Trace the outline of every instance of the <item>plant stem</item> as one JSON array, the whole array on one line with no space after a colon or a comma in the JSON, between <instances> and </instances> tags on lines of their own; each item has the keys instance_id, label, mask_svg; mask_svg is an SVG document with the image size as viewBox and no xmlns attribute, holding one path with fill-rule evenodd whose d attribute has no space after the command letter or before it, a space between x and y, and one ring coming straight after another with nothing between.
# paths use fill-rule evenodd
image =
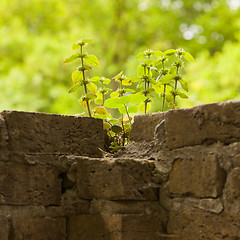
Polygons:
<instances>
[{"instance_id":1,"label":"plant stem","mask_svg":"<svg viewBox=\"0 0 240 240\"><path fill-rule=\"evenodd\" d=\"M122 115L121 121L122 125L123 133L122 146L124 146L125 140L125 132L123 120L123 113Z\"/></svg>"},{"instance_id":2,"label":"plant stem","mask_svg":"<svg viewBox=\"0 0 240 240\"><path fill-rule=\"evenodd\" d=\"M163 98L162 111L163 112L164 111L165 101L166 88L166 84L164 84L164 89Z\"/></svg>"},{"instance_id":3,"label":"plant stem","mask_svg":"<svg viewBox=\"0 0 240 240\"><path fill-rule=\"evenodd\" d=\"M87 94L87 87L85 79L85 70L84 69L82 70L83 76L83 81L85 94ZM89 104L89 100L86 100L87 108L89 116L90 118L91 116L92 118ZM82 67L84 66L83 59L83 57L81 57L81 61ZM81 47L81 56L83 53L82 44Z\"/></svg>"},{"instance_id":4,"label":"plant stem","mask_svg":"<svg viewBox=\"0 0 240 240\"><path fill-rule=\"evenodd\" d=\"M130 124L132 124L131 121L131 119L127 109L127 106L124 104L127 115L129 120Z\"/></svg>"}]
</instances>

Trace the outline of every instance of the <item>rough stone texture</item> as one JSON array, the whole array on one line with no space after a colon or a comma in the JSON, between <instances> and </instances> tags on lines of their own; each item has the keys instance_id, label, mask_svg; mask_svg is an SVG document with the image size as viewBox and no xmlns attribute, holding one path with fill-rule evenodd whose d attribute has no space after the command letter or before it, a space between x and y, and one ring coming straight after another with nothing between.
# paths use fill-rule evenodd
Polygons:
<instances>
[{"instance_id":1,"label":"rough stone texture","mask_svg":"<svg viewBox=\"0 0 240 240\"><path fill-rule=\"evenodd\" d=\"M228 144L234 142L240 141L240 101L228 101L226 102L216 103L198 106L193 108L176 110L172 110L168 111L165 115L165 121L166 141L168 148L173 149L181 147L201 144L206 143L211 143L219 141Z\"/></svg>"},{"instance_id":2,"label":"rough stone texture","mask_svg":"<svg viewBox=\"0 0 240 240\"><path fill-rule=\"evenodd\" d=\"M9 111L4 111L1 113L5 120L9 137L9 148L12 152L35 153L46 153L75 154L100 157L102 155L99 149L104 147L104 140L102 120L98 119L82 117L75 117L50 114L36 113Z\"/></svg>"},{"instance_id":3,"label":"rough stone texture","mask_svg":"<svg viewBox=\"0 0 240 240\"><path fill-rule=\"evenodd\" d=\"M0 161L4 161L8 160L9 151L8 150L8 134L6 126L5 121L2 115L0 113Z\"/></svg>"},{"instance_id":4,"label":"rough stone texture","mask_svg":"<svg viewBox=\"0 0 240 240\"><path fill-rule=\"evenodd\" d=\"M155 240L159 239L159 235L165 231L161 219L161 215L129 215L124 214L120 215L84 215L74 216L69 218L68 231L69 236L69 240L83 240L87 239L96 240L135 240L144 240L148 239Z\"/></svg>"},{"instance_id":5,"label":"rough stone texture","mask_svg":"<svg viewBox=\"0 0 240 240\"><path fill-rule=\"evenodd\" d=\"M221 195L222 191L225 181L225 174L223 170L219 167L215 156L207 156L204 158L196 159L192 159L178 160L174 162L173 168L170 174L169 179L169 192L173 194L178 195L195 196L200 198L207 197L211 197L215 198ZM208 170L211 169L211 171Z\"/></svg>"},{"instance_id":6,"label":"rough stone texture","mask_svg":"<svg viewBox=\"0 0 240 240\"><path fill-rule=\"evenodd\" d=\"M3 240L9 240L9 230L10 232L9 223L9 219L8 221L7 217L3 216L2 217L0 213L0 239Z\"/></svg>"},{"instance_id":7,"label":"rough stone texture","mask_svg":"<svg viewBox=\"0 0 240 240\"><path fill-rule=\"evenodd\" d=\"M45 217L46 218L14 218L12 222L12 228L11 235L9 239L18 240L65 240L66 238L66 220L63 218L57 218L57 219Z\"/></svg>"},{"instance_id":8,"label":"rough stone texture","mask_svg":"<svg viewBox=\"0 0 240 240\"><path fill-rule=\"evenodd\" d=\"M88 159L80 158L78 161L78 171L77 175L78 183L77 181L78 194L80 198L89 199L97 198L99 199L122 200L158 200L158 189L160 187L152 182L152 171L154 168L154 162L149 160L142 161L140 160L134 160L108 159L104 160L100 159Z\"/></svg>"},{"instance_id":9,"label":"rough stone texture","mask_svg":"<svg viewBox=\"0 0 240 240\"><path fill-rule=\"evenodd\" d=\"M231 240L240 239L240 225L239 216L236 215L234 216L223 214L218 215L200 211L184 212L180 212L172 211L169 215L169 220L167 229L169 234L175 235L177 237L171 239L182 240L214 240L219 240L226 239Z\"/></svg>"},{"instance_id":10,"label":"rough stone texture","mask_svg":"<svg viewBox=\"0 0 240 240\"><path fill-rule=\"evenodd\" d=\"M35 205L42 205L44 206L52 204L56 205L60 203L61 193L61 181L58 177L59 173L58 169L52 167L47 165L41 164L31 165L16 163L8 163L8 164L0 162L0 204L8 204L28 205L26 204Z\"/></svg>"},{"instance_id":11,"label":"rough stone texture","mask_svg":"<svg viewBox=\"0 0 240 240\"><path fill-rule=\"evenodd\" d=\"M240 213L240 168L238 167L236 168L235 168L229 173L225 187L223 197L225 210L237 214L235 213Z\"/></svg>"},{"instance_id":12,"label":"rough stone texture","mask_svg":"<svg viewBox=\"0 0 240 240\"><path fill-rule=\"evenodd\" d=\"M131 140L136 142L144 140L145 141L150 141L154 139L154 136L155 128L164 118L165 113L151 113L153 114L143 115L138 115L134 117L134 123L133 123L130 135Z\"/></svg>"}]
</instances>

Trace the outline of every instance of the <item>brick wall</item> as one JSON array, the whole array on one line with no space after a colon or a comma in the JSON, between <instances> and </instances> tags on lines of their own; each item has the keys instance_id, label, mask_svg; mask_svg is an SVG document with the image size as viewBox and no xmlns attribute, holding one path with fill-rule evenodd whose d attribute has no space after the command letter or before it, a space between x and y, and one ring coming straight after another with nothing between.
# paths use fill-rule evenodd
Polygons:
<instances>
[{"instance_id":1,"label":"brick wall","mask_svg":"<svg viewBox=\"0 0 240 240\"><path fill-rule=\"evenodd\" d=\"M110 159L101 155L104 147L104 136L101 119L83 118L48 114L5 111L0 114L0 240L143 240L173 239L177 240L220 239L240 239L240 101L227 101L227 102L204 105L188 109L173 110L163 113L136 116L131 133L132 142Z\"/></svg>"}]
</instances>

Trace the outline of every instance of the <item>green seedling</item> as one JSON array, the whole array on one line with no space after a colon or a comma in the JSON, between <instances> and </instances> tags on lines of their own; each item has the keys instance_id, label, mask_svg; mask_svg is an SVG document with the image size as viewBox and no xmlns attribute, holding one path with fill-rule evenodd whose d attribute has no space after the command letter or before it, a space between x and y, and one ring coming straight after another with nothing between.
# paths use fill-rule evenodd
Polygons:
<instances>
[{"instance_id":1,"label":"green seedling","mask_svg":"<svg viewBox=\"0 0 240 240\"><path fill-rule=\"evenodd\" d=\"M92 42L94 40L90 39L84 39L80 41L78 41L73 43L72 48L74 52L72 55L64 60L63 63L70 63L78 59L80 60L80 66L78 66L76 70L72 73L72 80L74 84L69 90L68 92L71 93L77 91L82 85L84 89L84 95L77 101L81 104L87 109L89 117L91 117L90 102L98 97L96 96L97 90L97 86L89 80L86 76L86 72L93 69L91 68L94 66L98 66L99 62L96 56L94 55L88 55L84 50L83 52L83 47Z\"/></svg>"},{"instance_id":2,"label":"green seedling","mask_svg":"<svg viewBox=\"0 0 240 240\"><path fill-rule=\"evenodd\" d=\"M183 79L183 74L185 67L185 61L195 61L191 54L181 49L170 49L164 52L156 51L149 49L137 55L137 59L140 63L137 69L137 76L130 78L124 75L122 71L112 79L118 84L118 88L114 92L112 88L106 86L111 83L111 79L103 77L99 77L95 76L90 79L86 77L88 71L92 70L94 66L98 66L99 62L96 56L87 54L83 49L87 44L93 41L90 39L85 39L73 43L72 48L74 52L70 57L64 60L64 63L70 63L79 58L80 64L72 74L72 80L74 84L68 91L70 93L75 92L82 86L85 92L78 101L87 109L89 117L94 117L103 119L103 125L108 134L111 141L110 149L114 152L129 142L129 137L132 121L132 117L140 111L146 113L150 110L152 100L156 94L162 97L162 105L161 109L163 112L167 101L168 106L172 108L176 108L176 97L187 98L188 86L187 81ZM117 109L120 114L120 118L115 118L108 112L107 108ZM96 107L91 111L90 106L90 102L94 102ZM138 83L135 89L133 83ZM107 97L111 91L110 98Z\"/></svg>"}]
</instances>

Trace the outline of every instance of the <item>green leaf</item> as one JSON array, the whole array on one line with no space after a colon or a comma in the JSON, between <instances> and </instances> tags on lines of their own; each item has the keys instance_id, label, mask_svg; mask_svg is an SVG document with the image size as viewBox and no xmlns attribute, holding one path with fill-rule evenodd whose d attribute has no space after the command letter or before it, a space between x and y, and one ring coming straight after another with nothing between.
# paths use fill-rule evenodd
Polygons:
<instances>
[{"instance_id":1,"label":"green leaf","mask_svg":"<svg viewBox=\"0 0 240 240\"><path fill-rule=\"evenodd\" d=\"M129 105L128 108L128 112L131 113L137 113L138 111L138 106L136 105Z\"/></svg>"},{"instance_id":2,"label":"green leaf","mask_svg":"<svg viewBox=\"0 0 240 240\"><path fill-rule=\"evenodd\" d=\"M120 105L122 106L118 107L119 112L122 114L127 114L126 107L124 105Z\"/></svg>"},{"instance_id":3,"label":"green leaf","mask_svg":"<svg viewBox=\"0 0 240 240\"><path fill-rule=\"evenodd\" d=\"M186 81L182 79L181 81L180 79L180 83L183 89L188 92L188 85L187 81Z\"/></svg>"},{"instance_id":4,"label":"green leaf","mask_svg":"<svg viewBox=\"0 0 240 240\"><path fill-rule=\"evenodd\" d=\"M123 131L121 127L117 125L113 125L111 129L114 133L118 134L122 132Z\"/></svg>"},{"instance_id":5,"label":"green leaf","mask_svg":"<svg viewBox=\"0 0 240 240\"><path fill-rule=\"evenodd\" d=\"M102 106L99 106L97 107L92 110L95 114L105 115L109 114L108 113L106 108Z\"/></svg>"},{"instance_id":6,"label":"green leaf","mask_svg":"<svg viewBox=\"0 0 240 240\"><path fill-rule=\"evenodd\" d=\"M161 57L163 55L162 51L154 51L153 55L154 53L154 56L159 57Z\"/></svg>"},{"instance_id":7,"label":"green leaf","mask_svg":"<svg viewBox=\"0 0 240 240\"><path fill-rule=\"evenodd\" d=\"M140 60L144 58L145 57L145 53L139 53L136 57L137 60Z\"/></svg>"},{"instance_id":8,"label":"green leaf","mask_svg":"<svg viewBox=\"0 0 240 240\"><path fill-rule=\"evenodd\" d=\"M110 129L111 127L111 126L108 122L104 121L103 122L103 129L106 130Z\"/></svg>"},{"instance_id":9,"label":"green leaf","mask_svg":"<svg viewBox=\"0 0 240 240\"><path fill-rule=\"evenodd\" d=\"M109 122L114 125L118 123L118 119L114 118L110 118L112 119L108 119Z\"/></svg>"},{"instance_id":10,"label":"green leaf","mask_svg":"<svg viewBox=\"0 0 240 240\"><path fill-rule=\"evenodd\" d=\"M84 59L85 63L91 66L99 66L99 62L96 56L94 55L86 55L85 57L84 55Z\"/></svg>"},{"instance_id":11,"label":"green leaf","mask_svg":"<svg viewBox=\"0 0 240 240\"><path fill-rule=\"evenodd\" d=\"M129 98L129 103L138 104L146 100L148 98L146 97L140 92L138 93L132 94L128 96Z\"/></svg>"},{"instance_id":12,"label":"green leaf","mask_svg":"<svg viewBox=\"0 0 240 240\"><path fill-rule=\"evenodd\" d=\"M108 78L104 78L103 83L107 85L108 84L111 82L111 79Z\"/></svg>"},{"instance_id":13,"label":"green leaf","mask_svg":"<svg viewBox=\"0 0 240 240\"><path fill-rule=\"evenodd\" d=\"M123 106L121 105L127 104L129 101L129 97L127 96L121 96L123 97L114 98L110 98L105 101L104 106L108 108L118 108Z\"/></svg>"},{"instance_id":14,"label":"green leaf","mask_svg":"<svg viewBox=\"0 0 240 240\"><path fill-rule=\"evenodd\" d=\"M123 89L126 91L124 92L135 93L135 90L133 89L127 88Z\"/></svg>"},{"instance_id":15,"label":"green leaf","mask_svg":"<svg viewBox=\"0 0 240 240\"><path fill-rule=\"evenodd\" d=\"M96 104L102 104L102 101L104 101L100 98L96 98L95 101Z\"/></svg>"},{"instance_id":16,"label":"green leaf","mask_svg":"<svg viewBox=\"0 0 240 240\"><path fill-rule=\"evenodd\" d=\"M183 53L184 58L188 61L193 62L195 61L193 57L190 53L186 52Z\"/></svg>"},{"instance_id":17,"label":"green leaf","mask_svg":"<svg viewBox=\"0 0 240 240\"><path fill-rule=\"evenodd\" d=\"M75 84L83 80L83 72L81 71L74 71L72 74L72 80L74 84Z\"/></svg>"},{"instance_id":18,"label":"green leaf","mask_svg":"<svg viewBox=\"0 0 240 240\"><path fill-rule=\"evenodd\" d=\"M131 80L131 82L139 82L140 80L140 78L138 77L132 77Z\"/></svg>"},{"instance_id":19,"label":"green leaf","mask_svg":"<svg viewBox=\"0 0 240 240\"><path fill-rule=\"evenodd\" d=\"M68 93L72 93L77 91L81 85L80 83L76 83L78 84L74 84L68 91Z\"/></svg>"},{"instance_id":20,"label":"green leaf","mask_svg":"<svg viewBox=\"0 0 240 240\"><path fill-rule=\"evenodd\" d=\"M93 77L89 80L92 82L96 82L100 80L100 77L96 76L94 77Z\"/></svg>"},{"instance_id":21,"label":"green leaf","mask_svg":"<svg viewBox=\"0 0 240 240\"><path fill-rule=\"evenodd\" d=\"M167 102L169 102L167 103L173 102L173 95L171 93L167 93L165 97Z\"/></svg>"},{"instance_id":22,"label":"green leaf","mask_svg":"<svg viewBox=\"0 0 240 240\"><path fill-rule=\"evenodd\" d=\"M79 58L79 54L78 53L74 53L76 54L73 54L69 57L64 60L63 63L70 63L74 61L75 59Z\"/></svg>"},{"instance_id":23,"label":"green leaf","mask_svg":"<svg viewBox=\"0 0 240 240\"><path fill-rule=\"evenodd\" d=\"M84 44L88 43L92 43L93 41L93 39L82 39L82 43L86 43Z\"/></svg>"},{"instance_id":24,"label":"green leaf","mask_svg":"<svg viewBox=\"0 0 240 240\"><path fill-rule=\"evenodd\" d=\"M160 79L159 81L163 84L169 84L171 81L173 77L173 75L172 74L168 74L166 75L161 78Z\"/></svg>"},{"instance_id":25,"label":"green leaf","mask_svg":"<svg viewBox=\"0 0 240 240\"><path fill-rule=\"evenodd\" d=\"M97 87L93 82L92 84L91 82L87 84L87 88L94 94L96 95L97 93Z\"/></svg>"},{"instance_id":26,"label":"green leaf","mask_svg":"<svg viewBox=\"0 0 240 240\"><path fill-rule=\"evenodd\" d=\"M145 103L143 103L145 102L141 103L138 105L138 109L142 112L145 112ZM151 104L149 103L147 103L147 108L146 112L148 112L151 108Z\"/></svg>"},{"instance_id":27,"label":"green leaf","mask_svg":"<svg viewBox=\"0 0 240 240\"><path fill-rule=\"evenodd\" d=\"M175 54L177 51L174 49L168 49L170 50L166 50L164 53L164 55L170 56Z\"/></svg>"},{"instance_id":28,"label":"green leaf","mask_svg":"<svg viewBox=\"0 0 240 240\"><path fill-rule=\"evenodd\" d=\"M77 49L80 49L81 46L80 46L79 42L74 42L72 45L72 49L73 51Z\"/></svg>"},{"instance_id":29,"label":"green leaf","mask_svg":"<svg viewBox=\"0 0 240 240\"><path fill-rule=\"evenodd\" d=\"M145 74L144 71L144 67L141 65L140 64L137 68L137 75L141 77L142 76Z\"/></svg>"},{"instance_id":30,"label":"green leaf","mask_svg":"<svg viewBox=\"0 0 240 240\"><path fill-rule=\"evenodd\" d=\"M83 97L82 96L79 100L78 98L78 101L83 107L87 109L87 104L86 99L85 101Z\"/></svg>"},{"instance_id":31,"label":"green leaf","mask_svg":"<svg viewBox=\"0 0 240 240\"><path fill-rule=\"evenodd\" d=\"M121 79L121 77L123 73L123 71L121 71L121 72L117 74L117 75L113 77L113 79L118 80L120 77Z\"/></svg>"},{"instance_id":32,"label":"green leaf","mask_svg":"<svg viewBox=\"0 0 240 240\"><path fill-rule=\"evenodd\" d=\"M113 92L110 94L111 98L117 98L119 96L119 92L115 91L116 92Z\"/></svg>"},{"instance_id":33,"label":"green leaf","mask_svg":"<svg viewBox=\"0 0 240 240\"><path fill-rule=\"evenodd\" d=\"M106 93L112 91L112 89L108 88L103 88L103 91Z\"/></svg>"},{"instance_id":34,"label":"green leaf","mask_svg":"<svg viewBox=\"0 0 240 240\"><path fill-rule=\"evenodd\" d=\"M181 98L188 98L188 96L184 93L178 90L177 93Z\"/></svg>"},{"instance_id":35,"label":"green leaf","mask_svg":"<svg viewBox=\"0 0 240 240\"><path fill-rule=\"evenodd\" d=\"M93 94L86 94L85 96L88 100L92 100L97 98L97 96Z\"/></svg>"}]
</instances>

